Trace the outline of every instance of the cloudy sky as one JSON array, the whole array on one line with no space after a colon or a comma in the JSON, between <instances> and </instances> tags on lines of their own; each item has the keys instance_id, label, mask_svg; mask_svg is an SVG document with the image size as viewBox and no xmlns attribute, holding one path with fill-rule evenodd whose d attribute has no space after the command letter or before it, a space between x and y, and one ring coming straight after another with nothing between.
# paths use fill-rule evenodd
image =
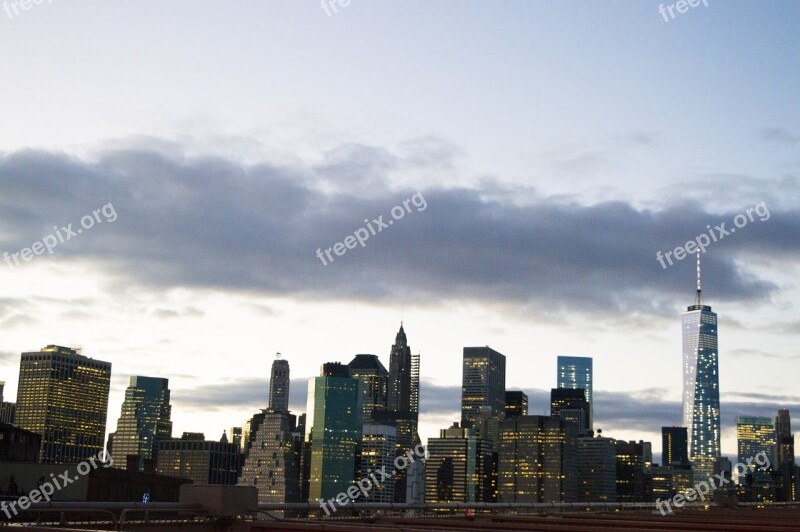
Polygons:
<instances>
[{"instance_id":1,"label":"cloudy sky","mask_svg":"<svg viewBox=\"0 0 800 532\"><path fill-rule=\"evenodd\" d=\"M800 2L711 0L665 21L655 1L363 1L324 10L316 0L211 2L200 0L114 2L58 0L0 14L3 88L0 106L0 250L10 258L0 265L0 380L6 380L6 400L15 398L20 354L50 344L81 345L85 354L114 363L108 427L113 431L130 375L168 376L172 391L175 432L202 431L214 438L266 405L269 366L279 350L292 366L292 405L298 414L305 409L305 383L326 360L347 362L357 353L378 353L385 364L402 315L412 348L422 359L421 435L430 437L459 418L462 347L487 344L507 355L507 387L529 393L532 413L546 413L558 355L594 356L596 426L618 439L649 439L660 450L660 426L680 423L681 361L680 314L694 300L695 270L692 257L661 266L656 252L666 253L723 223L730 233L707 247L703 259L705 301L718 313L724 454L735 455L735 416L771 415L784 406L800 417L800 319L797 257L800 253L800 33ZM345 237L372 229L363 246Z\"/></svg>"}]
</instances>

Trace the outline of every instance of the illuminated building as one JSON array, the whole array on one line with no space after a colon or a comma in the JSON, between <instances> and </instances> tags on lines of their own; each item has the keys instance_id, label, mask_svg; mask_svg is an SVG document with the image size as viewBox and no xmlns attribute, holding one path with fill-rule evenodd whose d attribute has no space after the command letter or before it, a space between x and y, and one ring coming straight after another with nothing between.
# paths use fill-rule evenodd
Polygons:
<instances>
[{"instance_id":1,"label":"illuminated building","mask_svg":"<svg viewBox=\"0 0 800 532\"><path fill-rule=\"evenodd\" d=\"M366 502L373 502L390 503L395 501L394 493L395 483L389 479L383 481L377 471L388 473L395 470L394 463L396 448L396 427L385 425L364 424L363 428L361 450L360 479L369 478L370 473L374 473L380 484L371 488L366 496Z\"/></svg>"},{"instance_id":2,"label":"illuminated building","mask_svg":"<svg viewBox=\"0 0 800 532\"><path fill-rule=\"evenodd\" d=\"M528 416L528 397L523 391L506 391L505 396L505 413L506 417L524 416Z\"/></svg>"},{"instance_id":3,"label":"illuminated building","mask_svg":"<svg viewBox=\"0 0 800 532\"><path fill-rule=\"evenodd\" d=\"M645 481L645 469L649 467L652 459L649 442L622 441L618 440L615 445L616 449L617 471L617 502L646 502Z\"/></svg>"},{"instance_id":4,"label":"illuminated building","mask_svg":"<svg viewBox=\"0 0 800 532\"><path fill-rule=\"evenodd\" d=\"M586 398L584 389L580 388L574 389L566 388L551 389L551 416L557 417L575 423L578 436L589 436L591 431L589 429L590 409L590 405Z\"/></svg>"},{"instance_id":5,"label":"illuminated building","mask_svg":"<svg viewBox=\"0 0 800 532\"><path fill-rule=\"evenodd\" d=\"M125 469L128 455L139 455L139 471L144 469L144 460L157 459L157 444L159 440L172 438L170 395L168 379L138 376L132 376L121 408L121 414L118 420L116 433L110 434L108 450L112 457L117 457L116 467Z\"/></svg>"},{"instance_id":6,"label":"illuminated building","mask_svg":"<svg viewBox=\"0 0 800 532\"><path fill-rule=\"evenodd\" d=\"M241 463L241 455L236 445L225 441L206 441L203 434L197 433L183 433L182 437L158 441L157 472L168 476L191 479L197 484L235 485Z\"/></svg>"},{"instance_id":7,"label":"illuminated building","mask_svg":"<svg viewBox=\"0 0 800 532\"><path fill-rule=\"evenodd\" d=\"M780 409L775 420L775 430L776 436L773 469L776 473L775 477L776 483L776 498L778 502L790 502L798 500L796 488L797 476L794 449L794 436L791 431L790 412L786 409Z\"/></svg>"},{"instance_id":8,"label":"illuminated building","mask_svg":"<svg viewBox=\"0 0 800 532\"><path fill-rule=\"evenodd\" d=\"M686 427L662 427L662 461L664 466L683 465L681 466L689 465L688 448L688 432Z\"/></svg>"},{"instance_id":9,"label":"illuminated building","mask_svg":"<svg viewBox=\"0 0 800 532\"><path fill-rule=\"evenodd\" d=\"M290 369L288 360L281 359L281 354L277 353L276 358L273 362L271 370L269 388L269 400L268 407L274 412L289 412Z\"/></svg>"},{"instance_id":10,"label":"illuminated building","mask_svg":"<svg viewBox=\"0 0 800 532\"><path fill-rule=\"evenodd\" d=\"M387 406L389 383L389 373L376 355L368 354L358 354L348 365L351 377L362 381L363 396L362 400L363 408L363 424L375 423L374 412L386 410Z\"/></svg>"},{"instance_id":11,"label":"illuminated building","mask_svg":"<svg viewBox=\"0 0 800 532\"><path fill-rule=\"evenodd\" d=\"M76 463L102 452L104 445L111 370L111 364L83 356L75 350L55 345L49 345L38 352L22 353L21 358L15 422L21 428L38 434L42 437L39 461L45 463Z\"/></svg>"},{"instance_id":12,"label":"illuminated building","mask_svg":"<svg viewBox=\"0 0 800 532\"><path fill-rule=\"evenodd\" d=\"M237 484L257 486L259 504L274 503L287 503L300 502L299 467L299 457L296 452L293 432L295 428L295 416L287 412L273 412L268 409L264 414L257 428L246 456ZM234 443L237 450L240 446Z\"/></svg>"},{"instance_id":13,"label":"illuminated building","mask_svg":"<svg viewBox=\"0 0 800 532\"><path fill-rule=\"evenodd\" d=\"M500 353L487 346L485 347L464 347L463 352L462 386L461 407L461 427L470 427L475 426L479 419L485 416L486 409L481 407L490 407L489 415L501 419L505 417L505 407L506 357Z\"/></svg>"},{"instance_id":14,"label":"illuminated building","mask_svg":"<svg viewBox=\"0 0 800 532\"><path fill-rule=\"evenodd\" d=\"M440 438L429 438L427 449L429 457L425 464L425 503L454 502L486 502L491 496L491 487L490 483L492 463L490 444L478 436L475 428L460 428L456 422L451 428L440 430Z\"/></svg>"},{"instance_id":15,"label":"illuminated building","mask_svg":"<svg viewBox=\"0 0 800 532\"><path fill-rule=\"evenodd\" d=\"M616 502L616 449L615 440L611 438L583 436L577 438L577 464L578 486L578 502Z\"/></svg>"},{"instance_id":16,"label":"illuminated building","mask_svg":"<svg viewBox=\"0 0 800 532\"><path fill-rule=\"evenodd\" d=\"M557 387L563 389L583 389L585 393L585 397L589 404L589 412L588 429L593 429L593 359L589 357L563 356L557 356Z\"/></svg>"},{"instance_id":17,"label":"illuminated building","mask_svg":"<svg viewBox=\"0 0 800 532\"><path fill-rule=\"evenodd\" d=\"M713 474L713 464L720 455L720 418L717 314L713 312L710 306L704 305L702 301L700 277L700 254L698 250L697 257L697 287L695 304L688 307L682 318L683 378L683 426L688 427L689 443L689 453L696 478L703 479Z\"/></svg>"},{"instance_id":18,"label":"illuminated building","mask_svg":"<svg viewBox=\"0 0 800 532\"><path fill-rule=\"evenodd\" d=\"M347 367L334 364L324 364L322 375L338 374L342 376L320 376L309 380L307 410L306 441L310 442L309 501L315 503L321 499L328 500L347 490L355 482L356 457L362 433L362 398L361 381L348 377Z\"/></svg>"},{"instance_id":19,"label":"illuminated building","mask_svg":"<svg viewBox=\"0 0 800 532\"><path fill-rule=\"evenodd\" d=\"M500 425L498 468L498 502L504 503L525 502L577 502L578 491L576 425L556 417L540 416L521 416L504 420Z\"/></svg>"}]
</instances>

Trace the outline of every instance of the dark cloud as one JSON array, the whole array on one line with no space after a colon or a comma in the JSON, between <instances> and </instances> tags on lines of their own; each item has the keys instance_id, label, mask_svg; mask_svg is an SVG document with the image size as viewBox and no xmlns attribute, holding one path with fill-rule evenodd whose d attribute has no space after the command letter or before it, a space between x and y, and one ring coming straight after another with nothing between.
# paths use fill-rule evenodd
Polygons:
<instances>
[{"instance_id":1,"label":"dark cloud","mask_svg":"<svg viewBox=\"0 0 800 532\"><path fill-rule=\"evenodd\" d=\"M434 302L443 297L518 302L538 311L608 312L674 314L674 301L691 302L694 268L690 258L663 270L656 259L656 250L669 251L706 230L706 225L732 219L739 211L710 215L698 201L672 202L657 210L641 209L621 200L587 205L565 198L522 197L486 180L479 189L452 187L421 190L428 208L406 214L405 218L325 267L315 255L316 249L330 247L381 214L388 220L390 209L418 191L388 188L386 176L395 169L424 169L434 152L451 153L446 143L414 157L371 146L348 145L330 152L325 164L311 167L262 164L246 166L218 157L188 158L165 147L157 151L117 148L86 161L55 153L24 151L0 157L0 220L6 229L0 239L0 250L18 251L64 224L78 224L81 217L111 202L119 219L100 224L56 248L53 256L34 257L36 261L90 259L120 277L120 287L132 280L159 287L206 287L320 299L379 299L399 296ZM777 287L748 270L746 257L757 254L777 259L797 260L800 210L773 210L767 222L756 221L712 246L704 258L707 292L712 300L766 300ZM333 192L326 183L340 184Z\"/></svg>"}]
</instances>

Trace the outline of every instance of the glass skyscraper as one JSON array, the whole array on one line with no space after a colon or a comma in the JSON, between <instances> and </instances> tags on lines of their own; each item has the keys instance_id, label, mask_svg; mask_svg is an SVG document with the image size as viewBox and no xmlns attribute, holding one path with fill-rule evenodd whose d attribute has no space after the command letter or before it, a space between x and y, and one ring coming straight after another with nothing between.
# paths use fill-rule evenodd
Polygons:
<instances>
[{"instance_id":1,"label":"glass skyscraper","mask_svg":"<svg viewBox=\"0 0 800 532\"><path fill-rule=\"evenodd\" d=\"M776 433L773 419L768 417L737 416L737 440L738 462L746 464L748 459L754 459L758 453L763 452L772 460L775 446ZM745 481L744 475L741 475L738 480L741 485Z\"/></svg>"},{"instance_id":2,"label":"glass skyscraper","mask_svg":"<svg viewBox=\"0 0 800 532\"><path fill-rule=\"evenodd\" d=\"M697 264L697 288L695 304L688 307L682 318L683 378L683 425L687 427L689 438L689 452L696 478L705 478L713 474L713 464L720 455L720 417L717 316L708 305L702 303L700 279L700 260L698 251Z\"/></svg>"},{"instance_id":3,"label":"glass skyscraper","mask_svg":"<svg viewBox=\"0 0 800 532\"><path fill-rule=\"evenodd\" d=\"M557 388L578 389L584 389L586 399L589 404L589 415L588 426L589 430L593 430L593 359L589 357L565 356L557 356L557 363L558 367L557 384Z\"/></svg>"},{"instance_id":4,"label":"glass skyscraper","mask_svg":"<svg viewBox=\"0 0 800 532\"><path fill-rule=\"evenodd\" d=\"M111 369L111 363L84 357L77 350L49 344L38 352L22 353L21 358L15 423L21 428L37 433L42 437L39 461L45 463L76 463L98 454L104 447Z\"/></svg>"},{"instance_id":5,"label":"glass skyscraper","mask_svg":"<svg viewBox=\"0 0 800 532\"><path fill-rule=\"evenodd\" d=\"M142 470L146 459L157 459L158 441L172 438L170 395L168 379L139 376L132 376L121 408L121 414L118 420L116 432L109 436L109 444L108 449L112 456L116 456L120 459L114 465L119 468L125 468L127 455L139 455L139 470Z\"/></svg>"},{"instance_id":6,"label":"glass skyscraper","mask_svg":"<svg viewBox=\"0 0 800 532\"><path fill-rule=\"evenodd\" d=\"M328 500L347 490L355 481L356 455L362 435L363 417L362 394L362 382L358 379L342 376L322 376L310 379L308 390L306 440L310 445L309 502L317 502L321 499ZM342 366L346 372L347 366Z\"/></svg>"}]
</instances>

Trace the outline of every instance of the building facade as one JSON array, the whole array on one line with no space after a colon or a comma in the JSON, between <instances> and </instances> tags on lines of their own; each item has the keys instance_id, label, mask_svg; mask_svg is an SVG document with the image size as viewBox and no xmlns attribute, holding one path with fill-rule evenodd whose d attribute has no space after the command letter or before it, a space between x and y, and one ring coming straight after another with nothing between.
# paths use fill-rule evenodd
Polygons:
<instances>
[{"instance_id":1,"label":"building facade","mask_svg":"<svg viewBox=\"0 0 800 532\"><path fill-rule=\"evenodd\" d=\"M276 358L273 362L270 373L269 394L268 408L275 412L289 412L290 371L289 362L281 358L281 354L277 353Z\"/></svg>"},{"instance_id":2,"label":"building facade","mask_svg":"<svg viewBox=\"0 0 800 532\"><path fill-rule=\"evenodd\" d=\"M564 389L583 389L587 400L589 404L589 415L588 426L590 430L593 429L593 359L589 357L565 356L557 356L557 387Z\"/></svg>"},{"instance_id":3,"label":"building facade","mask_svg":"<svg viewBox=\"0 0 800 532\"><path fill-rule=\"evenodd\" d=\"M363 407L363 424L375 423L374 413L387 410L389 383L389 373L376 355L368 354L358 354L348 365L351 377L361 381L363 393L362 403Z\"/></svg>"},{"instance_id":4,"label":"building facade","mask_svg":"<svg viewBox=\"0 0 800 532\"><path fill-rule=\"evenodd\" d=\"M258 500L259 504L274 503L289 503L302 502L300 498L300 469L299 457L295 447L295 417L287 412L277 412L267 411L256 430L252 443L246 455L237 484L255 486L258 491Z\"/></svg>"},{"instance_id":5,"label":"building facade","mask_svg":"<svg viewBox=\"0 0 800 532\"><path fill-rule=\"evenodd\" d=\"M157 472L162 475L190 479L196 484L206 484L235 485L241 468L241 454L235 444L222 441L206 441L203 434L195 433L184 433L181 438L175 438L158 441L157 464Z\"/></svg>"},{"instance_id":6,"label":"building facade","mask_svg":"<svg viewBox=\"0 0 800 532\"><path fill-rule=\"evenodd\" d=\"M76 463L98 454L104 447L111 369L111 364L83 356L73 349L49 344L38 352L22 353L21 358L15 422L19 427L41 435L41 446L39 461L45 463Z\"/></svg>"},{"instance_id":7,"label":"building facade","mask_svg":"<svg viewBox=\"0 0 800 532\"><path fill-rule=\"evenodd\" d=\"M454 502L487 502L491 498L492 452L489 443L478 436L475 428L460 428L457 424L450 428L440 430L440 438L429 438L427 449L429 457L425 463L425 503Z\"/></svg>"},{"instance_id":8,"label":"building facade","mask_svg":"<svg viewBox=\"0 0 800 532\"><path fill-rule=\"evenodd\" d=\"M486 407L490 407L490 414L500 419L505 418L505 409L506 357L502 354L487 346L485 347L467 347L463 349L461 413L461 426L466 427L473 427L480 418L485 416Z\"/></svg>"},{"instance_id":9,"label":"building facade","mask_svg":"<svg viewBox=\"0 0 800 532\"><path fill-rule=\"evenodd\" d=\"M703 305L700 280L700 255L698 250L697 261L697 288L695 304L688 307L682 318L683 380L683 424L688 430L690 459L697 478L705 478L713 474L713 464L720 455L720 416L717 315L708 305Z\"/></svg>"},{"instance_id":10,"label":"building facade","mask_svg":"<svg viewBox=\"0 0 800 532\"><path fill-rule=\"evenodd\" d=\"M361 446L360 479L369 478L370 474L375 473L377 478L381 476L374 472L381 471L388 473L395 470L394 461L396 454L396 427L387 425L364 424L363 429ZM395 486L394 482L388 481L372 487L365 500L371 502L389 503L394 502L395 498L394 490Z\"/></svg>"},{"instance_id":11,"label":"building facade","mask_svg":"<svg viewBox=\"0 0 800 532\"><path fill-rule=\"evenodd\" d=\"M127 456L135 455L139 457L139 471L143 470L145 460L157 459L158 441L172 438L170 394L168 379L139 376L132 376L121 408L121 414L118 420L116 433L109 435L108 451L117 458L116 466L124 469Z\"/></svg>"}]
</instances>

